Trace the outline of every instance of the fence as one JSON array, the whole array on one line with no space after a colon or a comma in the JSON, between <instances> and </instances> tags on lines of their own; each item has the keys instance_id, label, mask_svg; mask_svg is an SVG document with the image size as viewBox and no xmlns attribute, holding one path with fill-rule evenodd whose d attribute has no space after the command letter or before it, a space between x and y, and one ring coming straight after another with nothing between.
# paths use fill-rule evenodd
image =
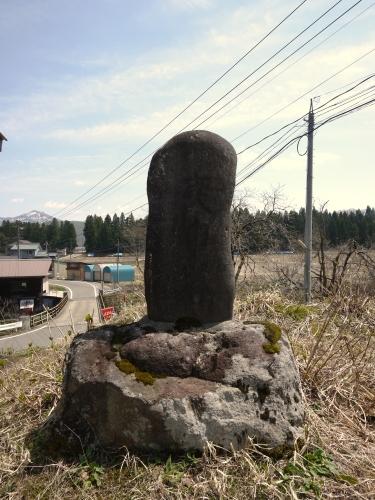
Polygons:
<instances>
[{"instance_id":1,"label":"fence","mask_svg":"<svg viewBox=\"0 0 375 500\"><path fill-rule=\"evenodd\" d=\"M65 292L64 296L59 303L55 306L51 308L46 308L46 310L40 313L30 316L30 327L32 328L39 325L47 322L49 318L53 318L53 317L57 316L67 302L68 300L68 294Z\"/></svg>"}]
</instances>

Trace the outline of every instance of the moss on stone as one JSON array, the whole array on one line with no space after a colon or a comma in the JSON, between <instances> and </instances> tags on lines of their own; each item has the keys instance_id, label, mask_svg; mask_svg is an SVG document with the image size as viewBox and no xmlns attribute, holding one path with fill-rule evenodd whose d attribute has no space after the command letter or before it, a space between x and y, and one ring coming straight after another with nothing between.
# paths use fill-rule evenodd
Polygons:
<instances>
[{"instance_id":1,"label":"moss on stone","mask_svg":"<svg viewBox=\"0 0 375 500\"><path fill-rule=\"evenodd\" d=\"M243 322L245 325L252 324L257 324L263 325L264 329L263 333L268 342L263 344L263 348L266 353L274 354L280 352L281 346L279 343L282 335L282 332L280 327L274 323L267 321L253 321L247 320Z\"/></svg>"},{"instance_id":2,"label":"moss on stone","mask_svg":"<svg viewBox=\"0 0 375 500\"><path fill-rule=\"evenodd\" d=\"M262 345L264 351L269 354L275 354L280 352L280 345L279 343L275 343L267 342Z\"/></svg>"},{"instance_id":3,"label":"moss on stone","mask_svg":"<svg viewBox=\"0 0 375 500\"><path fill-rule=\"evenodd\" d=\"M142 382L145 385L153 385L156 379L156 377L152 374L148 372L140 371L137 370L135 373L135 378L138 382Z\"/></svg>"},{"instance_id":4,"label":"moss on stone","mask_svg":"<svg viewBox=\"0 0 375 500\"><path fill-rule=\"evenodd\" d=\"M140 370L132 363L126 359L122 359L115 362L116 366L124 373L128 375L134 374L136 380L146 385L153 385L156 379L165 378L165 374L158 374L144 371Z\"/></svg>"},{"instance_id":5,"label":"moss on stone","mask_svg":"<svg viewBox=\"0 0 375 500\"><path fill-rule=\"evenodd\" d=\"M118 368L123 372L126 374L130 374L135 373L137 369L136 368L131 362L125 359L120 359L122 360L117 360L115 363Z\"/></svg>"},{"instance_id":6,"label":"moss on stone","mask_svg":"<svg viewBox=\"0 0 375 500\"><path fill-rule=\"evenodd\" d=\"M264 335L268 341L272 344L273 344L277 343L280 339L282 334L281 328L277 325L271 322L265 321L262 323L264 327Z\"/></svg>"}]
</instances>

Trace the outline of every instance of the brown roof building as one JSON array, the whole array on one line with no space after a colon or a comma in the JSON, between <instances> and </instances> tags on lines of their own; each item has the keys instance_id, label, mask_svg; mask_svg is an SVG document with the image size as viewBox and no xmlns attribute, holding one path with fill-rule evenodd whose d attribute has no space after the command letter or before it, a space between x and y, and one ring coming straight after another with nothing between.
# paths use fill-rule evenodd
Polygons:
<instances>
[{"instance_id":1,"label":"brown roof building","mask_svg":"<svg viewBox=\"0 0 375 500\"><path fill-rule=\"evenodd\" d=\"M36 298L43 294L48 293L48 274L51 263L51 259L12 259L6 258L0 260L0 298L9 298L13 299L30 298Z\"/></svg>"}]
</instances>

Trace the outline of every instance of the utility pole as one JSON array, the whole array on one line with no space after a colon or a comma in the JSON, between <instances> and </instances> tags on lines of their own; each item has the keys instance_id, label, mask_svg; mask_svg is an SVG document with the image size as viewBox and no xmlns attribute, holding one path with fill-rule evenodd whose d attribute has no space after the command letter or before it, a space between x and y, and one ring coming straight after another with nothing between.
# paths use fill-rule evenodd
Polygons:
<instances>
[{"instance_id":1,"label":"utility pole","mask_svg":"<svg viewBox=\"0 0 375 500\"><path fill-rule=\"evenodd\" d=\"M312 198L313 184L313 142L314 120L313 102L311 98L308 119L308 132L307 136L308 140L307 153L307 168L306 191L305 229L305 254L304 277L304 284L305 302L307 303L311 301L311 272L312 250L312 214L313 202Z\"/></svg>"},{"instance_id":2,"label":"utility pole","mask_svg":"<svg viewBox=\"0 0 375 500\"><path fill-rule=\"evenodd\" d=\"M119 239L118 237L117 248L117 285L119 289L119 250L120 244Z\"/></svg>"},{"instance_id":3,"label":"utility pole","mask_svg":"<svg viewBox=\"0 0 375 500\"><path fill-rule=\"evenodd\" d=\"M20 226L18 221L17 223L17 247L18 259L20 259Z\"/></svg>"}]
</instances>

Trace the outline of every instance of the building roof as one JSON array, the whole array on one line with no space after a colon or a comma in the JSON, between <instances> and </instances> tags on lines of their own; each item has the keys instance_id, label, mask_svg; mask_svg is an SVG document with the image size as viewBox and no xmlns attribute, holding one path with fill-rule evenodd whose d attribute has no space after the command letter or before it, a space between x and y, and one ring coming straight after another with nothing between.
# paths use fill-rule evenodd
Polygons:
<instances>
[{"instance_id":1,"label":"building roof","mask_svg":"<svg viewBox=\"0 0 375 500\"><path fill-rule=\"evenodd\" d=\"M51 264L51 259L44 259L46 260L38 259L0 259L0 278L33 277L41 277L48 276L48 272Z\"/></svg>"},{"instance_id":2,"label":"building roof","mask_svg":"<svg viewBox=\"0 0 375 500\"><path fill-rule=\"evenodd\" d=\"M117 271L117 264L108 264L104 266L104 271ZM123 264L119 264L118 268L120 269L118 270L126 270L130 271L134 270L134 266Z\"/></svg>"},{"instance_id":3,"label":"building roof","mask_svg":"<svg viewBox=\"0 0 375 500\"><path fill-rule=\"evenodd\" d=\"M108 266L108 264L102 263L98 263L94 265L94 271L103 271L106 266Z\"/></svg>"},{"instance_id":4,"label":"building roof","mask_svg":"<svg viewBox=\"0 0 375 500\"><path fill-rule=\"evenodd\" d=\"M25 244L21 242L19 246L20 250L37 250L40 248L40 244L38 243L29 243ZM10 250L18 250L18 244L16 243L10 247Z\"/></svg>"}]
</instances>

